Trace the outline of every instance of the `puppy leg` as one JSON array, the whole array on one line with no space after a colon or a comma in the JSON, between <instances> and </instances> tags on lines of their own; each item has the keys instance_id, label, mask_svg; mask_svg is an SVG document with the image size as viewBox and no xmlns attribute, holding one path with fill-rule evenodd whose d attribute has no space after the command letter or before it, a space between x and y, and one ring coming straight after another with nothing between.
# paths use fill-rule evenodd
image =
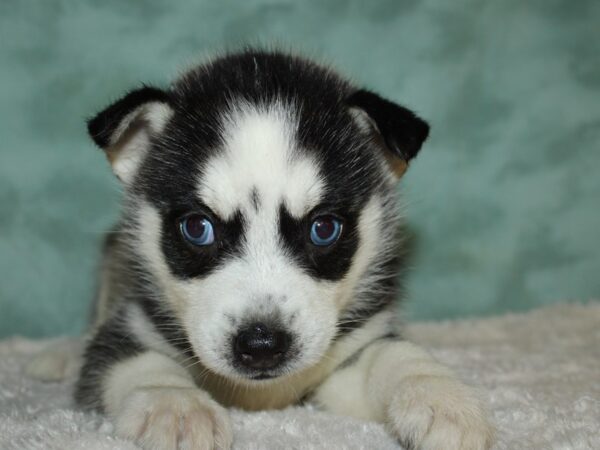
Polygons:
<instances>
[{"instance_id":1,"label":"puppy leg","mask_svg":"<svg viewBox=\"0 0 600 450\"><path fill-rule=\"evenodd\" d=\"M392 434L408 449L455 449L476 450L489 448L493 440L493 429L486 418L479 400L472 390L457 379L449 369L438 363L422 349L408 342L391 340L379 340L363 350L359 358L351 365L334 372L317 390L314 398L316 402L333 412L379 421L385 424Z\"/></svg>"},{"instance_id":2,"label":"puppy leg","mask_svg":"<svg viewBox=\"0 0 600 450\"><path fill-rule=\"evenodd\" d=\"M103 400L107 414L114 420L118 435L136 441L145 449L227 449L231 446L232 432L228 413L206 393L197 387L189 374L173 360L157 352L147 351L129 359L118 363L107 373L104 385Z\"/></svg>"},{"instance_id":3,"label":"puppy leg","mask_svg":"<svg viewBox=\"0 0 600 450\"><path fill-rule=\"evenodd\" d=\"M100 328L86 349L85 359L75 392L76 401L83 407L102 410L110 417L119 436L133 440L146 449L227 449L231 446L232 434L230 419L225 409L214 401L207 393L197 387L190 373L172 358L145 347L125 328L116 321Z\"/></svg>"}]
</instances>

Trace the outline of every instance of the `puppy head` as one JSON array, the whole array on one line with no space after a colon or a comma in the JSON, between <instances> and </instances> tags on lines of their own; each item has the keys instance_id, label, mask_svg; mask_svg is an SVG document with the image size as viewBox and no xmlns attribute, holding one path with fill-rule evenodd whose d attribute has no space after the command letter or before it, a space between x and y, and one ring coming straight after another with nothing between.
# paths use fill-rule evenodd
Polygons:
<instances>
[{"instance_id":1,"label":"puppy head","mask_svg":"<svg viewBox=\"0 0 600 450\"><path fill-rule=\"evenodd\" d=\"M91 137L106 152L114 172L125 186L127 223L132 249L159 288L162 307L178 318L198 358L210 369L226 377L250 382L283 376L318 363L351 311L368 310L384 296L389 296L396 247L394 185L427 136L428 125L406 109L365 90L357 89L326 68L284 54L249 51L224 57L188 72L166 91L147 87L131 92L88 122Z\"/></svg>"}]
</instances>

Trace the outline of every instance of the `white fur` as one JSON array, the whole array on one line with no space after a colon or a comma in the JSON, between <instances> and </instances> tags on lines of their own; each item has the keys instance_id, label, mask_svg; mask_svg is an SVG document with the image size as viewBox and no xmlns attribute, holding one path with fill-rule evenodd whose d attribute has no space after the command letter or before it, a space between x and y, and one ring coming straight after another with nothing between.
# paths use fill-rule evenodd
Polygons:
<instances>
[{"instance_id":1,"label":"white fur","mask_svg":"<svg viewBox=\"0 0 600 450\"><path fill-rule=\"evenodd\" d=\"M155 279L159 284L165 294L165 299L171 303L171 305L178 314L185 314L184 308L185 300L181 289L181 285L171 274L163 253L160 247L161 221L159 214L153 206L146 202L142 201L137 205L137 229L132 233L135 240L136 250L137 254L145 260L145 264L152 272Z\"/></svg>"},{"instance_id":2,"label":"white fur","mask_svg":"<svg viewBox=\"0 0 600 450\"><path fill-rule=\"evenodd\" d=\"M385 246L390 242L385 235L390 231L384 229L385 223L383 219L383 214L380 196L374 195L368 202L363 209L359 218L358 225L358 230L360 238L358 247L353 257L353 261L350 269L340 284L336 300L339 309L345 307L351 299L360 300L356 298L358 292L355 291L361 282L370 286L374 286L373 279L379 273L375 270L368 280L364 280L366 271L377 268L377 259L382 260L386 252Z\"/></svg>"},{"instance_id":3,"label":"white fur","mask_svg":"<svg viewBox=\"0 0 600 450\"><path fill-rule=\"evenodd\" d=\"M147 348L153 350L170 357L175 360L182 360L181 353L173 347L170 343L166 342L164 338L155 328L153 324L149 322L148 318L139 305L132 303L127 305L126 314L126 320L133 336L142 344Z\"/></svg>"},{"instance_id":4,"label":"white fur","mask_svg":"<svg viewBox=\"0 0 600 450\"><path fill-rule=\"evenodd\" d=\"M248 210L251 193L256 190L262 203L271 206L279 205L283 202L294 217L302 217L317 205L323 191L324 186L317 164L305 154L299 153L295 141L297 122L290 108L278 103L258 109L250 105L237 106L224 116L224 127L223 134L225 142L223 151L208 162L199 183L198 193L201 199L224 219L228 219L238 209Z\"/></svg>"}]
</instances>

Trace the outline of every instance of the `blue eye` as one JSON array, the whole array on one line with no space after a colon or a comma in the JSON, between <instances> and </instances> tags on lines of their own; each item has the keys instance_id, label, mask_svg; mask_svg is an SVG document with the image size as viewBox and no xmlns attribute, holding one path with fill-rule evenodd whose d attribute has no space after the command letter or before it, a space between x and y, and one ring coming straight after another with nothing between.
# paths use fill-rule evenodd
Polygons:
<instances>
[{"instance_id":1,"label":"blue eye","mask_svg":"<svg viewBox=\"0 0 600 450\"><path fill-rule=\"evenodd\" d=\"M180 223L181 233L185 239L194 245L199 246L206 246L214 243L214 231L212 223L204 216L197 214L193 214L184 218Z\"/></svg>"},{"instance_id":2,"label":"blue eye","mask_svg":"<svg viewBox=\"0 0 600 450\"><path fill-rule=\"evenodd\" d=\"M332 216L326 215L317 218L313 221L310 232L310 237L313 244L319 246L328 246L334 243L340 235L342 229L342 225L340 221Z\"/></svg>"}]
</instances>

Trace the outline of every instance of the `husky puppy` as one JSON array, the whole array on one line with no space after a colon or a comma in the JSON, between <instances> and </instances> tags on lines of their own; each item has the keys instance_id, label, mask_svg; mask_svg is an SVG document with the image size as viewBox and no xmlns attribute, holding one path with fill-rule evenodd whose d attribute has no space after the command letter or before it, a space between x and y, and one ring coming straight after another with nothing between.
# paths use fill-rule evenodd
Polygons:
<instances>
[{"instance_id":1,"label":"husky puppy","mask_svg":"<svg viewBox=\"0 0 600 450\"><path fill-rule=\"evenodd\" d=\"M410 110L351 84L328 68L288 54L250 49L222 56L185 73L167 89L145 86L130 92L88 122L89 133L97 145L104 150L114 172L125 188L121 221L107 239L101 267L101 287L92 337L87 347L75 394L79 406L104 412L114 421L117 434L150 449L228 449L232 444L232 430L226 407L254 410L281 408L307 400L330 412L382 422L406 448L443 449L482 449L490 447L492 432L476 396L447 369L432 359L425 351L401 338L397 328L395 302L402 259L396 183L428 135L428 125Z\"/></svg>"}]
</instances>

